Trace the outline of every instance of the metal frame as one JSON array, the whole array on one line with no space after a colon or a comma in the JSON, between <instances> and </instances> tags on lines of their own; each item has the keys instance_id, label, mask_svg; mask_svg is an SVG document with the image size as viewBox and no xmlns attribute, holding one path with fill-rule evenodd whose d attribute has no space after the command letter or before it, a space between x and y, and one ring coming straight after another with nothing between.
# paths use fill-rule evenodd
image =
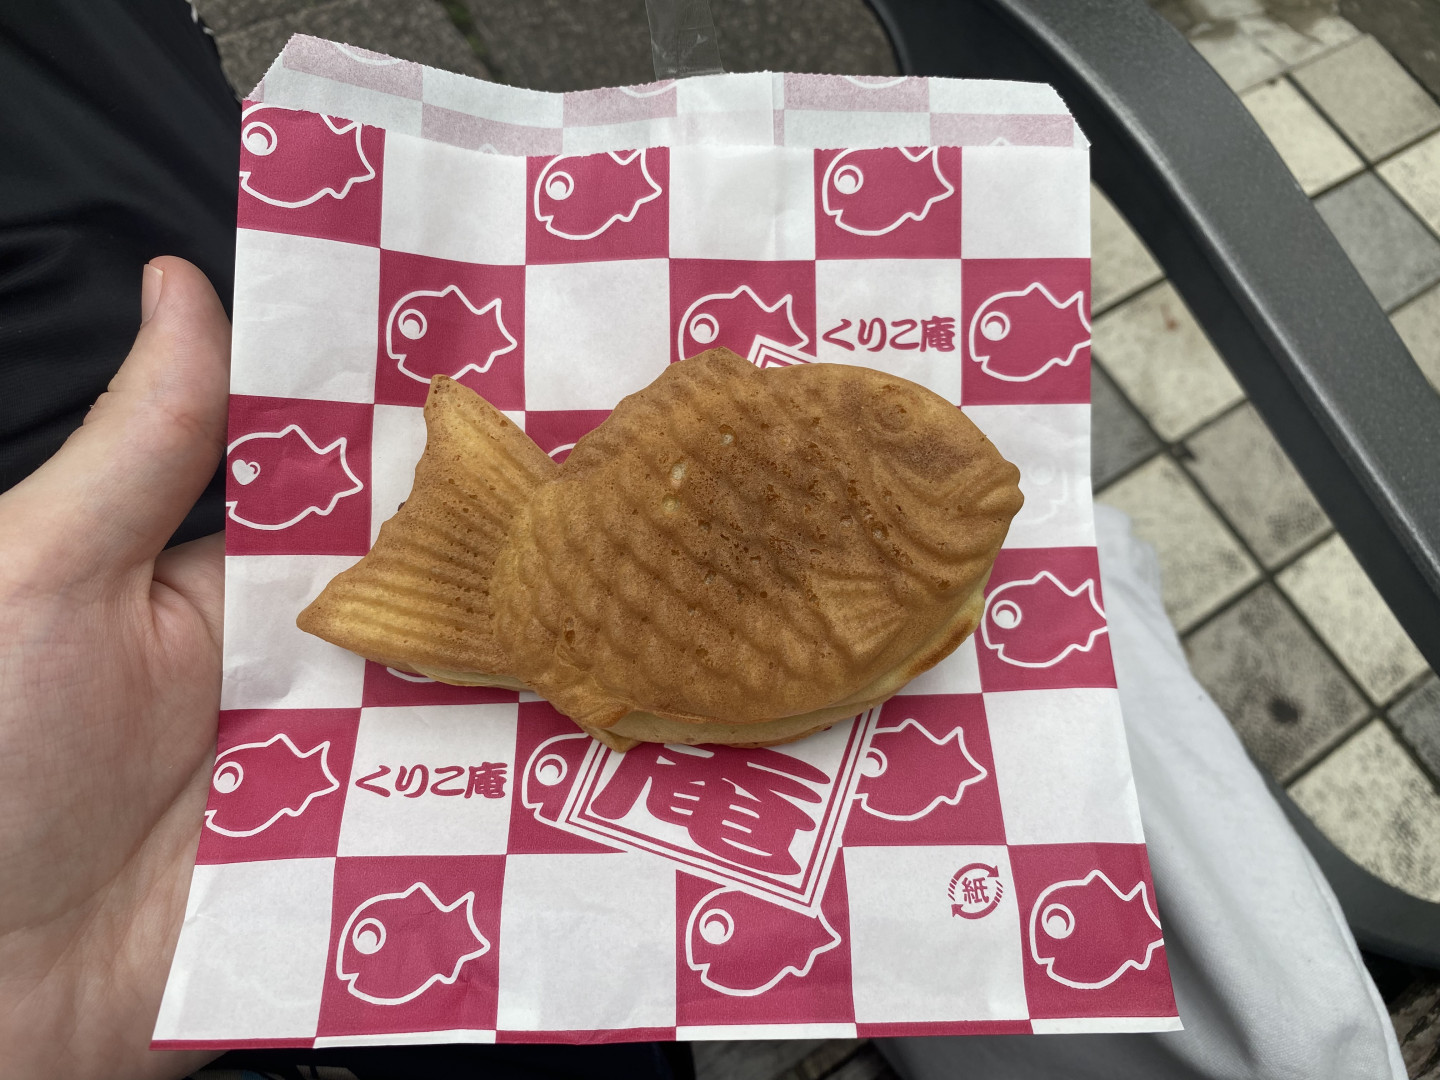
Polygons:
<instances>
[{"instance_id":1,"label":"metal frame","mask_svg":"<svg viewBox=\"0 0 1440 1080\"><path fill-rule=\"evenodd\" d=\"M868 0L888 33L902 71L907 74L1042 81L1055 86L1091 141L1092 175L1146 242L1397 618L1434 669L1440 670L1440 402L1343 250L1240 101L1181 35L1140 0ZM1276 785L1274 793L1328 877L1362 946L1396 958L1440 968L1440 906L1416 899L1366 873L1330 844Z\"/></svg>"}]
</instances>

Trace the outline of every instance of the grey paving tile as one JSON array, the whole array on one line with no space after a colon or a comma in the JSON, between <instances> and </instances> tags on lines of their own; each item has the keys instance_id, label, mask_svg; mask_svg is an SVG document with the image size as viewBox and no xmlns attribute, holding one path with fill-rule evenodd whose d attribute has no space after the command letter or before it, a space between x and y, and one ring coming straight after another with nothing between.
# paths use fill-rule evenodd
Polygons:
<instances>
[{"instance_id":1,"label":"grey paving tile","mask_svg":"<svg viewBox=\"0 0 1440 1080\"><path fill-rule=\"evenodd\" d=\"M772 1080L783 1075L825 1044L823 1040L757 1040L753 1041L698 1041L692 1044L696 1069L696 1080Z\"/></svg>"},{"instance_id":2,"label":"grey paving tile","mask_svg":"<svg viewBox=\"0 0 1440 1080\"><path fill-rule=\"evenodd\" d=\"M1377 167L1377 171L1411 208L1434 231L1440 234L1440 133L1436 133L1417 144L1395 155Z\"/></svg>"},{"instance_id":3,"label":"grey paving tile","mask_svg":"<svg viewBox=\"0 0 1440 1080\"><path fill-rule=\"evenodd\" d=\"M1319 113L1289 81L1280 79L1254 88L1242 95L1242 100L1285 162L1306 194L1313 195L1356 173L1364 167L1361 159Z\"/></svg>"},{"instance_id":4,"label":"grey paving tile","mask_svg":"<svg viewBox=\"0 0 1440 1080\"><path fill-rule=\"evenodd\" d=\"M710 0L726 70L732 71L781 70L843 74L898 74L893 51L881 24L863 0Z\"/></svg>"},{"instance_id":5,"label":"grey paving tile","mask_svg":"<svg viewBox=\"0 0 1440 1080\"><path fill-rule=\"evenodd\" d=\"M224 69L233 86L244 95L257 83L292 33L305 33L472 76L488 78L490 74L436 0L332 0L328 3L300 7L227 33L216 33Z\"/></svg>"},{"instance_id":6,"label":"grey paving tile","mask_svg":"<svg viewBox=\"0 0 1440 1080\"><path fill-rule=\"evenodd\" d=\"M1275 567L1329 530L1329 521L1300 476L1253 407L1247 403L1201 429L1186 441L1187 469L1211 497L1233 527L1266 566Z\"/></svg>"},{"instance_id":7,"label":"grey paving tile","mask_svg":"<svg viewBox=\"0 0 1440 1080\"><path fill-rule=\"evenodd\" d=\"M499 81L535 89L565 91L650 82L654 76L645 4L617 0L591 0L582 4L569 0L463 0L485 45L486 55Z\"/></svg>"},{"instance_id":8,"label":"grey paving tile","mask_svg":"<svg viewBox=\"0 0 1440 1080\"><path fill-rule=\"evenodd\" d=\"M1223 521L1210 509L1183 471L1167 456L1160 456L1105 489L1096 498L1131 515L1136 535L1155 544L1161 568L1162 596L1169 616L1182 633L1255 582L1260 572Z\"/></svg>"},{"instance_id":9,"label":"grey paving tile","mask_svg":"<svg viewBox=\"0 0 1440 1080\"><path fill-rule=\"evenodd\" d=\"M1144 244L1104 193L1092 184L1091 191L1091 227L1092 233L1091 276L1091 310L1097 314L1112 306L1114 302L1162 279L1165 275Z\"/></svg>"},{"instance_id":10,"label":"grey paving tile","mask_svg":"<svg viewBox=\"0 0 1440 1080\"><path fill-rule=\"evenodd\" d=\"M1389 717L1403 739L1429 770L1433 777L1440 778L1440 679L1432 674L1389 709Z\"/></svg>"},{"instance_id":11,"label":"grey paving tile","mask_svg":"<svg viewBox=\"0 0 1440 1080\"><path fill-rule=\"evenodd\" d=\"M1362 32L1373 35L1434 95L1440 98L1440 6L1430 0L1339 0L1334 6Z\"/></svg>"},{"instance_id":12,"label":"grey paving tile","mask_svg":"<svg viewBox=\"0 0 1440 1080\"><path fill-rule=\"evenodd\" d=\"M1440 279L1440 242L1376 176L1367 172L1318 197L1314 203L1382 307L1389 311Z\"/></svg>"},{"instance_id":13,"label":"grey paving tile","mask_svg":"<svg viewBox=\"0 0 1440 1080\"><path fill-rule=\"evenodd\" d=\"M1245 33L1234 23L1219 25L1205 25L1191 32L1189 36L1192 44L1211 65L1231 89L1238 93L1279 76L1286 68L1285 63L1267 50L1253 37Z\"/></svg>"},{"instance_id":14,"label":"grey paving tile","mask_svg":"<svg viewBox=\"0 0 1440 1080\"><path fill-rule=\"evenodd\" d=\"M1338 533L1325 541L1277 575L1276 580L1373 701L1383 705L1410 682L1427 671L1428 665L1388 608Z\"/></svg>"},{"instance_id":15,"label":"grey paving tile","mask_svg":"<svg viewBox=\"0 0 1440 1080\"><path fill-rule=\"evenodd\" d=\"M1163 438L1173 442L1243 398L1244 394L1173 287L1166 281L1099 316L1093 325L1093 350L1111 376Z\"/></svg>"},{"instance_id":16,"label":"grey paving tile","mask_svg":"<svg viewBox=\"0 0 1440 1080\"><path fill-rule=\"evenodd\" d=\"M1163 445L1136 411L1123 397L1099 364L1092 365L1091 398L1091 466L1092 486L1097 490L1102 489L1118 476L1161 450Z\"/></svg>"},{"instance_id":17,"label":"grey paving tile","mask_svg":"<svg viewBox=\"0 0 1440 1080\"><path fill-rule=\"evenodd\" d=\"M1288 68L1309 61L1359 36L1357 31L1344 19L1311 12L1285 10L1281 5L1271 4L1268 12L1238 19L1239 28Z\"/></svg>"},{"instance_id":18,"label":"grey paving tile","mask_svg":"<svg viewBox=\"0 0 1440 1080\"><path fill-rule=\"evenodd\" d=\"M1373 720L1287 789L1296 802L1341 850L1376 875L1414 895L1440 902L1440 795L1381 720Z\"/></svg>"},{"instance_id":19,"label":"grey paving tile","mask_svg":"<svg viewBox=\"0 0 1440 1080\"><path fill-rule=\"evenodd\" d=\"M330 0L196 0L194 5L207 25L216 34L228 33L271 18L293 16L297 13L330 2Z\"/></svg>"},{"instance_id":20,"label":"grey paving tile","mask_svg":"<svg viewBox=\"0 0 1440 1080\"><path fill-rule=\"evenodd\" d=\"M1437 285L1393 313L1392 321L1418 365L1435 388L1440 392L1440 285Z\"/></svg>"},{"instance_id":21,"label":"grey paving tile","mask_svg":"<svg viewBox=\"0 0 1440 1080\"><path fill-rule=\"evenodd\" d=\"M1190 14L1198 22L1235 22L1245 17L1264 15L1267 6L1260 0L1189 0L1187 7Z\"/></svg>"},{"instance_id":22,"label":"grey paving tile","mask_svg":"<svg viewBox=\"0 0 1440 1080\"><path fill-rule=\"evenodd\" d=\"M1364 718L1369 707L1363 696L1273 586L1264 583L1186 637L1185 646L1192 670L1227 716L1254 757L1282 783L1321 754L1341 733Z\"/></svg>"},{"instance_id":23,"label":"grey paving tile","mask_svg":"<svg viewBox=\"0 0 1440 1080\"><path fill-rule=\"evenodd\" d=\"M463 0L484 42L486 56L501 81L537 89L563 91L654 80L646 6L638 0ZM727 71L790 70L855 74L897 74L891 46L874 14L859 0L711 0L710 6L717 31L722 61Z\"/></svg>"},{"instance_id":24,"label":"grey paving tile","mask_svg":"<svg viewBox=\"0 0 1440 1080\"><path fill-rule=\"evenodd\" d=\"M1378 41L1366 35L1349 44L1293 71L1294 78L1370 161L1376 161L1440 126L1440 105L1415 81Z\"/></svg>"}]
</instances>

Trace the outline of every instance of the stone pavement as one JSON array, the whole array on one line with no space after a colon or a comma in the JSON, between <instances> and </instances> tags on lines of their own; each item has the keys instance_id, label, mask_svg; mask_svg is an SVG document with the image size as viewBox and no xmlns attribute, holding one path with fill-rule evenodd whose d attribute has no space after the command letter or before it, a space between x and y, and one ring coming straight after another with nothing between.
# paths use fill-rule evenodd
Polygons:
<instances>
[{"instance_id":1,"label":"stone pavement","mask_svg":"<svg viewBox=\"0 0 1440 1080\"><path fill-rule=\"evenodd\" d=\"M1160 554L1167 605L1194 668L1256 758L1347 853L1379 875L1417 895L1440 901L1440 683L1380 599L1160 269L1114 207L1096 190L1093 203L1094 483L1098 499L1126 510ZM1239 95L1315 203L1432 383L1440 387L1440 32L1440 10L1411 0L1152 0ZM218 41L228 75L241 92L255 83L291 32L316 34L468 74L551 91L641 82L652 78L644 0L195 0ZM711 0L723 60L729 70L779 69L882 74L896 71L885 36L862 0ZM699 1044L697 1061L703 1078L878 1077L888 1072L873 1049L857 1042ZM1440 988L1397 964L1375 969L1407 1044L1413 1076L1439 1077Z\"/></svg>"}]
</instances>

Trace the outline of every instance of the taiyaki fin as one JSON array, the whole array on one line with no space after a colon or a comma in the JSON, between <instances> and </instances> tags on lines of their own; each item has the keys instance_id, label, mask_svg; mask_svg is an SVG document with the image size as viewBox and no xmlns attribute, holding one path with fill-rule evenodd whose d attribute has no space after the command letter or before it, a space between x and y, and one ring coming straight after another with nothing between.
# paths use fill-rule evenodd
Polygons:
<instances>
[{"instance_id":1,"label":"taiyaki fin","mask_svg":"<svg viewBox=\"0 0 1440 1080\"><path fill-rule=\"evenodd\" d=\"M368 557L335 578L296 620L300 628L381 663L455 683L522 687L508 672L508 656L495 635L489 575L514 519L540 483L556 471L557 465L509 419L478 395L447 377L433 379L425 407L427 446L416 468L412 493L393 518L384 523Z\"/></svg>"}]
</instances>

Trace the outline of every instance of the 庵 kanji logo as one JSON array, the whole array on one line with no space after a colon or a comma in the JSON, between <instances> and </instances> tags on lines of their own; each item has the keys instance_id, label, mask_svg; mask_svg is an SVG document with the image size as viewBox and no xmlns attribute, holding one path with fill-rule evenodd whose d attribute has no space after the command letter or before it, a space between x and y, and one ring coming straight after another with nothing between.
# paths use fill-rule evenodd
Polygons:
<instances>
[{"instance_id":1,"label":"\u5eb5 kanji logo","mask_svg":"<svg viewBox=\"0 0 1440 1080\"><path fill-rule=\"evenodd\" d=\"M290 424L276 432L253 432L231 442L227 452L228 471L234 483L227 495L228 516L236 522L258 530L282 530L311 515L329 516L341 499L359 492L364 487L345 459L347 440L343 436L322 448L297 424Z\"/></svg>"},{"instance_id":2,"label":"\u5eb5 kanji logo","mask_svg":"<svg viewBox=\"0 0 1440 1080\"><path fill-rule=\"evenodd\" d=\"M1151 907L1145 882L1139 881L1125 893L1103 872L1097 868L1082 878L1051 883L1035 900L1029 919L1030 951L1034 962L1045 967L1050 978L1075 989L1098 989L1112 984L1129 969L1146 970L1156 949L1164 944L1159 921Z\"/></svg>"},{"instance_id":3,"label":"\u5eb5 kanji logo","mask_svg":"<svg viewBox=\"0 0 1440 1080\"><path fill-rule=\"evenodd\" d=\"M892 232L906 222L924 220L933 205L952 196L956 188L941 172L937 148L887 148L845 150L830 162L822 181L822 209L840 228L855 235L878 236Z\"/></svg>"},{"instance_id":4,"label":"\u5eb5 kanji logo","mask_svg":"<svg viewBox=\"0 0 1440 1080\"><path fill-rule=\"evenodd\" d=\"M1003 898L1005 889L996 866L977 862L961 867L951 878L948 889L952 915L972 920L982 918L994 910Z\"/></svg>"},{"instance_id":5,"label":"\u5eb5 kanji logo","mask_svg":"<svg viewBox=\"0 0 1440 1080\"><path fill-rule=\"evenodd\" d=\"M1078 291L1061 303L1042 283L1035 282L1023 290L998 293L988 298L972 316L968 334L969 356L991 377L1010 382L1024 382L1037 378L1055 366L1068 367L1082 349L1090 345L1091 328L1084 309L1084 293Z\"/></svg>"},{"instance_id":6,"label":"\u5eb5 kanji logo","mask_svg":"<svg viewBox=\"0 0 1440 1080\"><path fill-rule=\"evenodd\" d=\"M1088 578L1073 589L1066 587L1051 571L1043 571L1028 580L1007 582L995 589L988 597L981 624L982 643L1007 664L1028 668L1046 668L1056 665L1074 652L1088 652L1107 629L1104 613L1096 599L1094 578Z\"/></svg>"},{"instance_id":7,"label":"\u5eb5 kanji logo","mask_svg":"<svg viewBox=\"0 0 1440 1080\"><path fill-rule=\"evenodd\" d=\"M322 114L290 110L257 103L246 109L242 118L240 176L240 189L264 203L281 208L296 208L309 205L325 197L344 199L355 185L374 179L376 172L366 156L361 139L361 125Z\"/></svg>"},{"instance_id":8,"label":"\u5eb5 kanji logo","mask_svg":"<svg viewBox=\"0 0 1440 1080\"><path fill-rule=\"evenodd\" d=\"M502 298L495 297L478 306L457 285L451 284L439 290L414 290L401 297L392 307L386 323L386 353L406 376L427 384L434 375L445 375L457 379L470 372L487 373L496 358L516 350L518 343L504 323Z\"/></svg>"},{"instance_id":9,"label":"\u5eb5 kanji logo","mask_svg":"<svg viewBox=\"0 0 1440 1080\"><path fill-rule=\"evenodd\" d=\"M466 962L486 954L491 944L474 924L474 891L468 891L444 904L427 883L416 882L403 892L382 893L365 900L351 912L341 933L336 953L335 975L346 984L350 994L372 1004L398 1005L412 1000L437 983L455 984Z\"/></svg>"},{"instance_id":10,"label":"\u5eb5 kanji logo","mask_svg":"<svg viewBox=\"0 0 1440 1080\"><path fill-rule=\"evenodd\" d=\"M341 786L328 765L328 739L302 752L288 734L281 732L264 742L253 742L231 747L217 756L213 769L209 806L204 813L207 829L229 837L248 837L260 833L284 817L299 817L315 799L338 790Z\"/></svg>"},{"instance_id":11,"label":"\u5eb5 kanji logo","mask_svg":"<svg viewBox=\"0 0 1440 1080\"><path fill-rule=\"evenodd\" d=\"M696 299L686 310L680 322L677 342L678 360L712 348L725 347L762 367L811 362L814 358L805 351L810 345L809 336L798 326L793 309L793 295L786 293L766 302L750 285L743 285L729 292L709 294Z\"/></svg>"},{"instance_id":12,"label":"\u5eb5 kanji logo","mask_svg":"<svg viewBox=\"0 0 1440 1080\"><path fill-rule=\"evenodd\" d=\"M855 721L813 737L806 760L777 750L644 744L620 755L578 732L551 736L532 751L519 784L522 804L537 820L594 841L660 854L690 872L802 909L813 908L823 891L860 773L859 767L875 716L874 710Z\"/></svg>"},{"instance_id":13,"label":"\u5eb5 kanji logo","mask_svg":"<svg viewBox=\"0 0 1440 1080\"><path fill-rule=\"evenodd\" d=\"M557 157L546 165L534 187L532 205L534 215L552 235L571 240L588 240L599 236L616 224L631 222L641 206L659 197L663 191L652 177L647 167L645 149L626 152L609 152L590 155Z\"/></svg>"}]
</instances>

